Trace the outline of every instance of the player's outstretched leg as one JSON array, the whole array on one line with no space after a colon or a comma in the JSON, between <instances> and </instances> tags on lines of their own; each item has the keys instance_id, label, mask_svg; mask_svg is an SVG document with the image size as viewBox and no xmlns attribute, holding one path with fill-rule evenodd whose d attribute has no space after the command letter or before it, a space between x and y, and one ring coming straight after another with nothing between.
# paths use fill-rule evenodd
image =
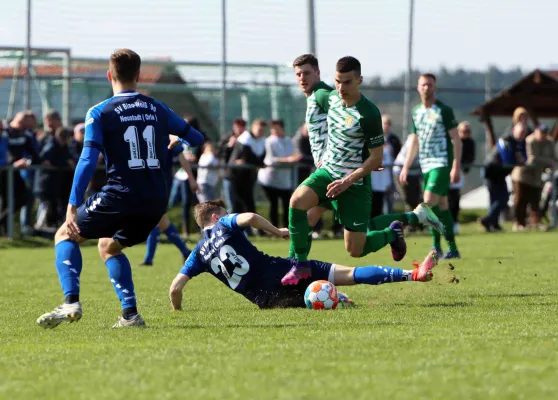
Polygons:
<instances>
[{"instance_id":1,"label":"player's outstretched leg","mask_svg":"<svg viewBox=\"0 0 558 400\"><path fill-rule=\"evenodd\" d=\"M373 252L376 252L389 244L391 248L392 254L394 261L400 261L405 257L407 249L403 229L403 223L399 221L393 221L388 228L381 230L369 231L366 235L366 239L361 257Z\"/></svg>"},{"instance_id":2,"label":"player's outstretched leg","mask_svg":"<svg viewBox=\"0 0 558 400\"><path fill-rule=\"evenodd\" d=\"M111 238L103 238L99 240L98 248L100 256L104 261L109 273L109 277L120 301L122 306L122 315L113 327L115 328L141 326L145 326L145 322L137 310L136 299L132 277L132 270L128 259L122 252L123 246L118 242Z\"/></svg>"},{"instance_id":3,"label":"player's outstretched leg","mask_svg":"<svg viewBox=\"0 0 558 400\"><path fill-rule=\"evenodd\" d=\"M44 328L52 328L56 327L63 322L74 322L79 320L82 315L82 310L79 298L80 288L79 283L82 266L82 257L78 242L70 240L63 225L57 232L55 238L55 263L59 277L60 283L64 292L65 299L64 303L55 308L53 311L44 314L37 319L37 323Z\"/></svg>"},{"instance_id":4,"label":"player's outstretched leg","mask_svg":"<svg viewBox=\"0 0 558 400\"><path fill-rule=\"evenodd\" d=\"M381 215L371 219L369 225L369 230L381 230L387 228L393 221L401 221L405 226L421 224L425 225L440 233L444 233L444 226L434 211L425 203L421 203L411 212L400 213L396 214L389 214Z\"/></svg>"},{"instance_id":5,"label":"player's outstretched leg","mask_svg":"<svg viewBox=\"0 0 558 400\"><path fill-rule=\"evenodd\" d=\"M386 266L364 266L355 268L340 266L336 266L334 274L335 285L341 286L359 284L378 285L386 283L405 282L417 281L418 282L426 282L432 280L433 275L431 270L438 264L438 253L432 249L422 263L414 263L415 270L404 270L397 268L393 268Z\"/></svg>"},{"instance_id":6,"label":"player's outstretched leg","mask_svg":"<svg viewBox=\"0 0 558 400\"><path fill-rule=\"evenodd\" d=\"M146 241L146 252L144 260L141 264L138 264L138 267L151 266L153 265L153 261L156 250L159 241L160 229L157 225L150 233Z\"/></svg>"}]
</instances>

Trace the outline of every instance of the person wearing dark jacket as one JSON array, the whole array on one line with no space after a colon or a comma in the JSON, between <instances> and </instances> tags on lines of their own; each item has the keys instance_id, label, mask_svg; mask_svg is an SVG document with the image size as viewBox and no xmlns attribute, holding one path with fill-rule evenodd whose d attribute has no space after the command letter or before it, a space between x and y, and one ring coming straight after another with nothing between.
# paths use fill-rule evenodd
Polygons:
<instances>
[{"instance_id":1,"label":"person wearing dark jacket","mask_svg":"<svg viewBox=\"0 0 558 400\"><path fill-rule=\"evenodd\" d=\"M292 140L294 145L295 153L300 155L302 157L299 161L300 165L298 169L298 182L295 182L296 185L300 185L310 174L315 164L313 159L309 137L307 128L305 122L297 131Z\"/></svg>"},{"instance_id":2,"label":"person wearing dark jacket","mask_svg":"<svg viewBox=\"0 0 558 400\"><path fill-rule=\"evenodd\" d=\"M40 164L40 159L32 133L25 129L25 116L23 112L19 112L5 129L2 131L3 142L7 143L7 153L6 164L11 165L18 170L26 169L30 164ZM14 212L18 211L26 204L28 193L25 182L20 173L17 172L13 174ZM0 212L0 231L6 230L7 222L7 208L8 210L7 197L8 192L7 181L7 172L3 172L0 177L0 194L3 209Z\"/></svg>"},{"instance_id":3,"label":"person wearing dark jacket","mask_svg":"<svg viewBox=\"0 0 558 400\"><path fill-rule=\"evenodd\" d=\"M221 165L228 165L232 153L238 138L246 129L246 122L243 118L238 118L233 121L232 132L231 134L221 139L218 144L217 149L217 153L216 155ZM234 192L231 177L231 168L225 168L222 173L223 180L222 181L222 189L224 198L228 211L232 212L234 204Z\"/></svg>"},{"instance_id":4,"label":"person wearing dark jacket","mask_svg":"<svg viewBox=\"0 0 558 400\"><path fill-rule=\"evenodd\" d=\"M231 178L234 190L234 200L233 211L236 213L249 212L255 212L254 188L257 178L258 171L255 167L264 167L265 147L265 133L267 125L265 121L258 119L251 124L251 131L244 131L238 138L229 160L229 165L240 166L250 166L253 168L234 168L231 172Z\"/></svg>"},{"instance_id":5,"label":"person wearing dark jacket","mask_svg":"<svg viewBox=\"0 0 558 400\"><path fill-rule=\"evenodd\" d=\"M458 234L459 228L458 218L459 216L460 206L461 188L463 187L465 175L469 173L470 169L469 165L473 164L475 159L475 142L471 135L471 128L469 122L465 121L459 124L457 128L458 129L458 133L462 143L462 151L461 162L463 173L459 182L451 185L448 194L448 202L450 211L454 220L454 232Z\"/></svg>"},{"instance_id":6,"label":"person wearing dark jacket","mask_svg":"<svg viewBox=\"0 0 558 400\"><path fill-rule=\"evenodd\" d=\"M480 219L480 222L487 232L494 231L501 231L502 229L499 223L500 214L506 206L509 199L509 194L506 181L506 177L510 174L514 166L523 165L527 158L525 139L527 133L526 124L518 123L514 125L511 133L500 138L489 154L485 163L484 172L484 176L489 193L490 199L490 207L487 215Z\"/></svg>"}]
</instances>

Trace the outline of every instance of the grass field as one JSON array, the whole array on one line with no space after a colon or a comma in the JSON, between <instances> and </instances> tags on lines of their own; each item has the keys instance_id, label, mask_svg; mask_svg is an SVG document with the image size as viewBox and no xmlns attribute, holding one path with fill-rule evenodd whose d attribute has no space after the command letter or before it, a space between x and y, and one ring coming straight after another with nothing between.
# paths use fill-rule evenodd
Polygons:
<instances>
[{"instance_id":1,"label":"grass field","mask_svg":"<svg viewBox=\"0 0 558 400\"><path fill-rule=\"evenodd\" d=\"M464 259L453 262L454 270L442 262L429 284L409 283L345 288L358 305L354 308L323 312L303 309L261 311L208 275L197 278L186 287L184 312L171 313L167 297L168 286L180 267L180 257L171 245L161 245L152 269L133 270L140 310L149 325L145 330L110 330L119 313L119 304L94 246L84 247L84 267L81 281L84 316L80 322L45 331L34 324L37 317L60 303L61 295L53 262L53 248L1 248L2 289L0 295L0 399L374 399L558 399L558 302L556 254L557 233L494 234L464 234L458 237ZM340 241L315 241L313 257L349 265L392 264L388 249L359 260L349 259ZM407 269L411 260L422 258L430 246L428 237L409 237L409 257L398 265ZM274 255L287 253L287 242L258 239L258 247ZM127 251L133 265L142 259L144 245ZM454 274L460 283L450 283Z\"/></svg>"}]
</instances>

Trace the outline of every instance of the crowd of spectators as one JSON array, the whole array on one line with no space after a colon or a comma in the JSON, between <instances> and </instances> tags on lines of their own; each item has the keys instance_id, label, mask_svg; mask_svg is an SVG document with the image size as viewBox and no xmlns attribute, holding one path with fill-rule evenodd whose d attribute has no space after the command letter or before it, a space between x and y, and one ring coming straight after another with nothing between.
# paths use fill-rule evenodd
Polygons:
<instances>
[{"instance_id":1,"label":"crowd of spectators","mask_svg":"<svg viewBox=\"0 0 558 400\"><path fill-rule=\"evenodd\" d=\"M249 125L244 119L238 118L233 121L231 132L216 143L209 140L200 148L185 148L184 153L188 161L195 166L192 177L180 168L175 173L169 200L171 206L182 205L182 233L187 236L196 228L191 222L190 211L197 202L220 197L224 199L230 212L251 212L256 210L256 200L267 199L269 206L269 219L274 225L288 226L289 199L296 186L309 176L314 167L307 130L304 124L292 135L287 134L282 120L266 121L258 118ZM62 223L72 183L73 172L83 147L85 125L81 122L71 129L64 127L59 112L52 110L45 114L40 128L35 114L30 111L18 112L11 121L0 121L0 167L11 163L16 169L14 176L14 211L19 214L22 235L27 235L53 232ZM540 125L531 130L526 109L518 108L514 114L512 125L488 152L482 171L490 197L488 213L478 221L488 233L503 230L500 223L503 213L512 217L514 231L522 231L530 227L547 230L541 221L549 206L548 188L543 192L545 174L555 166L554 144L548 136L548 127ZM390 115L383 115L382 119L385 141L383 156L386 170L372 172L373 205L370 217L392 212L396 202L401 202L407 210L412 210L420 203L422 196L421 175L417 160L408 177L408 184L400 185L398 176L410 145L392 131L392 121ZM471 170L470 165L476 161L475 146L469 122L461 122L457 128L463 145L462 159L463 171L460 182L452 185L449 195L450 208L455 221L459 220L459 205L463 184ZM8 208L7 171L0 169L0 236L6 233ZM98 191L105 182L105 171L100 167L89 185L88 194ZM332 226L334 236L342 235L342 227L333 219ZM314 238L320 238L323 221L319 221L313 234ZM196 118L186 117L197 130L201 130ZM41 169L27 168L31 165L42 165ZM98 165L105 165L101 154ZM512 208L508 206L513 192ZM258 232L247 232L250 236Z\"/></svg>"}]
</instances>

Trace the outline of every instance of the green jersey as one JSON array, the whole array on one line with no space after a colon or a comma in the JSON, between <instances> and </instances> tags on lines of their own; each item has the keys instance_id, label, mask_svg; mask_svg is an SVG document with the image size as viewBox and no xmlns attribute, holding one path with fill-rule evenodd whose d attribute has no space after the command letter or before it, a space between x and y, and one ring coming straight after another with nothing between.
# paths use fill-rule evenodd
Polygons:
<instances>
[{"instance_id":1,"label":"green jersey","mask_svg":"<svg viewBox=\"0 0 558 400\"><path fill-rule=\"evenodd\" d=\"M436 101L431 107L427 108L422 104L415 106L412 111L411 126L411 132L417 135L419 143L419 149L418 156L423 174L433 169L443 167L451 167L453 160L453 147L449 133L450 130L457 127L457 123L454 116L453 110L440 101Z\"/></svg>"},{"instance_id":2,"label":"green jersey","mask_svg":"<svg viewBox=\"0 0 558 400\"><path fill-rule=\"evenodd\" d=\"M311 95L307 97L306 122L313 159L316 166L321 161L327 145L328 133L327 123L328 101L330 93L334 89L320 81L314 88Z\"/></svg>"},{"instance_id":3,"label":"green jersey","mask_svg":"<svg viewBox=\"0 0 558 400\"><path fill-rule=\"evenodd\" d=\"M334 179L340 179L360 168L369 155L368 149L384 146L384 139L380 112L376 105L363 96L356 104L350 107L343 106L341 98L336 91L332 91L329 97L329 106L327 122L328 126L328 142L321 167L326 169ZM360 180L356 185L362 185L364 180Z\"/></svg>"}]
</instances>

